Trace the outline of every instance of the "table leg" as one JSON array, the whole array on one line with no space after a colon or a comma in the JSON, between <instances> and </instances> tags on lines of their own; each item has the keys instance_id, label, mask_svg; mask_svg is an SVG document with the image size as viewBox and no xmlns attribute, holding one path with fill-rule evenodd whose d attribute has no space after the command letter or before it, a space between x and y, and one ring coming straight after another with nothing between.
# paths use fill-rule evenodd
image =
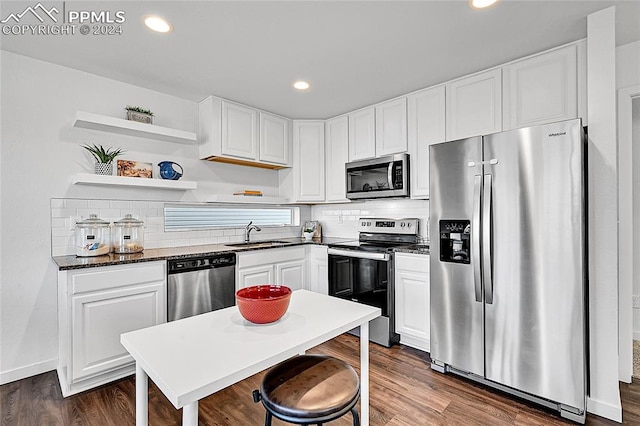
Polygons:
<instances>
[{"instance_id":1,"label":"table leg","mask_svg":"<svg viewBox=\"0 0 640 426\"><path fill-rule=\"evenodd\" d=\"M183 413L182 426L198 426L198 401L196 401L183 407Z\"/></svg>"},{"instance_id":2,"label":"table leg","mask_svg":"<svg viewBox=\"0 0 640 426\"><path fill-rule=\"evenodd\" d=\"M136 362L136 426L148 426L148 377L146 373L142 368L138 362Z\"/></svg>"},{"instance_id":3,"label":"table leg","mask_svg":"<svg viewBox=\"0 0 640 426\"><path fill-rule=\"evenodd\" d=\"M369 402L369 326L370 322L360 325L360 353L361 371L360 375L361 383L361 426L369 426L369 413L370 409Z\"/></svg>"}]
</instances>

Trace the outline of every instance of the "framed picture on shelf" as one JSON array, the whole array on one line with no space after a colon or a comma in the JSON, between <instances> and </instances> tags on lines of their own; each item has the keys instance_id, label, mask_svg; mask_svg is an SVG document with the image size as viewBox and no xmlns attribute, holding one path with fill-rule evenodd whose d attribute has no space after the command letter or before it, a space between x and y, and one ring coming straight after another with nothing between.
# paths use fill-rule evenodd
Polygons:
<instances>
[{"instance_id":1,"label":"framed picture on shelf","mask_svg":"<svg viewBox=\"0 0 640 426\"><path fill-rule=\"evenodd\" d=\"M117 160L117 176L130 177L152 178L152 170L153 168L152 163L141 162L126 160Z\"/></svg>"}]
</instances>

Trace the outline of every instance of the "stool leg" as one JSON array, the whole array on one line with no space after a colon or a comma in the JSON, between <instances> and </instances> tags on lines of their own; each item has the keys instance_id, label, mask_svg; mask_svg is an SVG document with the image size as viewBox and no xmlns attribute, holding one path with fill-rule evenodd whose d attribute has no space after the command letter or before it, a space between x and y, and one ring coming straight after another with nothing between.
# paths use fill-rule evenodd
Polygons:
<instances>
[{"instance_id":1,"label":"stool leg","mask_svg":"<svg viewBox=\"0 0 640 426\"><path fill-rule=\"evenodd\" d=\"M272 424L272 415L267 409L265 412L265 426L271 426Z\"/></svg>"},{"instance_id":2,"label":"stool leg","mask_svg":"<svg viewBox=\"0 0 640 426\"><path fill-rule=\"evenodd\" d=\"M359 416L356 408L355 407L351 409L351 411L353 418L353 426L360 426Z\"/></svg>"}]
</instances>

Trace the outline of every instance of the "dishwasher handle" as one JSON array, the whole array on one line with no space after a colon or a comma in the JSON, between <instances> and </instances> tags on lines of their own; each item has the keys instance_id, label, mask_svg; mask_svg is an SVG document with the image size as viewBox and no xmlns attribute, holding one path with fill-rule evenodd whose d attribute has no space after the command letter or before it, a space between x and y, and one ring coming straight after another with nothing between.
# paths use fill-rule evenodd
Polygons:
<instances>
[{"instance_id":1,"label":"dishwasher handle","mask_svg":"<svg viewBox=\"0 0 640 426\"><path fill-rule=\"evenodd\" d=\"M167 266L168 265L167 271L168 275L195 271L224 267L235 266L236 262L236 256L234 252L229 254L191 258L168 260Z\"/></svg>"}]
</instances>

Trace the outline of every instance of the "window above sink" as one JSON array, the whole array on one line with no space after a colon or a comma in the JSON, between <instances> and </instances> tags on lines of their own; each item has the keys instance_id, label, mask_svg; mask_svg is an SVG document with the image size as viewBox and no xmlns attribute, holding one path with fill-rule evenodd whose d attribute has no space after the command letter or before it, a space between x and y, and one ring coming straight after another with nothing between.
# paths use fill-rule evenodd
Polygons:
<instances>
[{"instance_id":1,"label":"window above sink","mask_svg":"<svg viewBox=\"0 0 640 426\"><path fill-rule=\"evenodd\" d=\"M165 204L164 211L164 225L165 231L178 231L245 227L251 220L255 225L267 227L300 226L300 216L299 207L293 206L263 206L195 204L186 205L181 204Z\"/></svg>"}]
</instances>

